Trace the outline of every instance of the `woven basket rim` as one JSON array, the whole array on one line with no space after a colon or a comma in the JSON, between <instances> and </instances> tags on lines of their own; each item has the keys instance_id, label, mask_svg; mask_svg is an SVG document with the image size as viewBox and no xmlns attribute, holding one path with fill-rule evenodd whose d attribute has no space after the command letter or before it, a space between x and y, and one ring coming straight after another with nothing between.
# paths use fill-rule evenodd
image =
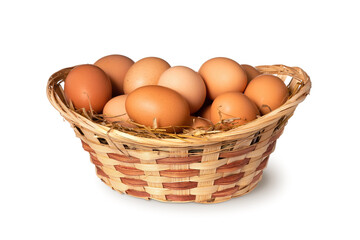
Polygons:
<instances>
[{"instance_id":1,"label":"woven basket rim","mask_svg":"<svg viewBox=\"0 0 360 240\"><path fill-rule=\"evenodd\" d=\"M64 68L51 75L48 81L46 90L48 99L55 109L57 109L63 117L71 123L91 130L102 135L107 135L111 138L127 142L135 142L138 144L153 146L164 146L164 145L173 147L177 146L198 145L205 145L217 142L236 139L240 136L245 136L251 134L267 125L279 120L280 117L286 115L287 111L302 102L310 92L311 86L311 80L307 73L299 67L291 67L284 65L260 65L255 68L264 74L275 74L283 76L289 76L298 81L299 85L296 89L295 92L283 105L269 113L258 118L246 124L224 132L208 134L200 138L193 138L184 139L172 138L160 138L162 139L150 138L137 136L104 126L94 122L88 119L67 107L59 93L61 76L68 73L73 67Z\"/></svg>"}]
</instances>

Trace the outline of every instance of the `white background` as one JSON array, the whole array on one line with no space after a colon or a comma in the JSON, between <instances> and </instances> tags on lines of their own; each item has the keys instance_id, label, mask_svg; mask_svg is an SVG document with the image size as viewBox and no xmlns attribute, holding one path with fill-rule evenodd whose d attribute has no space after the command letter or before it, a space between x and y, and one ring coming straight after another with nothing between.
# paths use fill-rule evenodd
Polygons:
<instances>
[{"instance_id":1,"label":"white background","mask_svg":"<svg viewBox=\"0 0 360 240\"><path fill-rule=\"evenodd\" d=\"M1 109L0 239L247 239L359 239L359 135L359 67L360 45L359 28L360 16L355 1L177 1L1 1L0 10L1 42L0 46L1 72L0 99ZM91 63L108 54L123 54L135 60L149 56L157 56L165 59L172 65L185 65L197 70L205 60L218 56L228 57L240 62L254 65L271 64L282 64L302 67L310 76L314 85L310 95L297 109L278 142L276 150L271 156L262 181L256 189L248 195L226 202L212 205L163 203L138 199L112 191L96 177L94 167L69 125L48 102L45 91L47 81L51 74L60 69L82 63Z\"/></svg>"}]
</instances>

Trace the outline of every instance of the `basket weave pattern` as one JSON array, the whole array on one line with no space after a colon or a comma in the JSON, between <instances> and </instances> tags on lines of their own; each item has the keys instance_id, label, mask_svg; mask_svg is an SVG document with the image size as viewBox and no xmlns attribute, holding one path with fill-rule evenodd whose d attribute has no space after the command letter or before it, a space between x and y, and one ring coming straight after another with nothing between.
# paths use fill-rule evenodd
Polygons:
<instances>
[{"instance_id":1,"label":"basket weave pattern","mask_svg":"<svg viewBox=\"0 0 360 240\"><path fill-rule=\"evenodd\" d=\"M254 189L261 179L270 155L275 149L276 141L281 135L288 120L293 114L298 104L303 101L310 91L311 83L307 74L300 68L281 65L273 65L271 66L258 66L257 69L261 72L276 75L282 79L290 78L288 86L291 96L283 106L247 124L225 132L207 135L200 139L193 138L183 139L154 139L134 136L93 122L68 108L64 99L63 91L60 83L67 75L71 68L61 70L50 77L47 88L47 95L52 104L71 125L77 137L81 139L82 145L85 151L89 152L91 161L95 165L97 176L105 183L116 191L142 198L162 201L212 203L225 201L245 194Z\"/></svg>"}]
</instances>

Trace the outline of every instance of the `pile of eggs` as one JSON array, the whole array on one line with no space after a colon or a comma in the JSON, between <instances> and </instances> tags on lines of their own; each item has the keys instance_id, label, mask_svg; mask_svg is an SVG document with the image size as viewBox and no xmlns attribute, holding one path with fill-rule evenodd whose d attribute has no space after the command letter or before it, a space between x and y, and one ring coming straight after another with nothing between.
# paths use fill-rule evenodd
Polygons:
<instances>
[{"instance_id":1,"label":"pile of eggs","mask_svg":"<svg viewBox=\"0 0 360 240\"><path fill-rule=\"evenodd\" d=\"M127 128L135 128L141 125L153 128L160 128L170 132L180 132L183 128L204 129L210 129L214 124L226 127L230 121L232 126L245 124L277 108L286 102L289 96L289 90L283 81L275 76L261 73L250 65L241 65L232 59L221 57L212 58L201 65L199 72L184 66L176 66L172 67L165 60L155 57L148 57L135 62L124 55L110 55L101 58L93 64L85 64L76 66L70 71L65 80L64 89L66 99L71 102L76 109L83 108L87 111L92 111L102 115L107 122L114 123Z\"/></svg>"}]
</instances>

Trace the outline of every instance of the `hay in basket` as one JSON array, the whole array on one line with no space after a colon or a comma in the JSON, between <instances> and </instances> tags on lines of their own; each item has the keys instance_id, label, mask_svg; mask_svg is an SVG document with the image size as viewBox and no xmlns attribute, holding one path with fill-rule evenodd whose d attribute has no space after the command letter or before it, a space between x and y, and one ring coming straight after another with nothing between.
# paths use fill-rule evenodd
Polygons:
<instances>
[{"instance_id":1,"label":"hay in basket","mask_svg":"<svg viewBox=\"0 0 360 240\"><path fill-rule=\"evenodd\" d=\"M186 134L164 137L154 134L150 131L148 135L139 135L137 131L129 129L117 129L97 121L94 117L79 113L66 103L61 83L72 68L67 68L54 73L47 82L47 97L51 103L70 124L77 137L81 139L82 146L90 155L91 162L95 165L97 176L106 184L116 191L145 199L153 199L166 202L186 202L209 203L222 202L245 194L253 190L262 178L263 171L269 161L269 156L275 149L276 141L281 135L287 122L294 112L299 103L303 101L310 92L311 82L307 74L299 67L290 67L282 65L266 65L255 67L262 73L277 75L287 84L290 96L286 103L277 109L246 124L226 131L211 131L198 134Z\"/></svg>"}]
</instances>

